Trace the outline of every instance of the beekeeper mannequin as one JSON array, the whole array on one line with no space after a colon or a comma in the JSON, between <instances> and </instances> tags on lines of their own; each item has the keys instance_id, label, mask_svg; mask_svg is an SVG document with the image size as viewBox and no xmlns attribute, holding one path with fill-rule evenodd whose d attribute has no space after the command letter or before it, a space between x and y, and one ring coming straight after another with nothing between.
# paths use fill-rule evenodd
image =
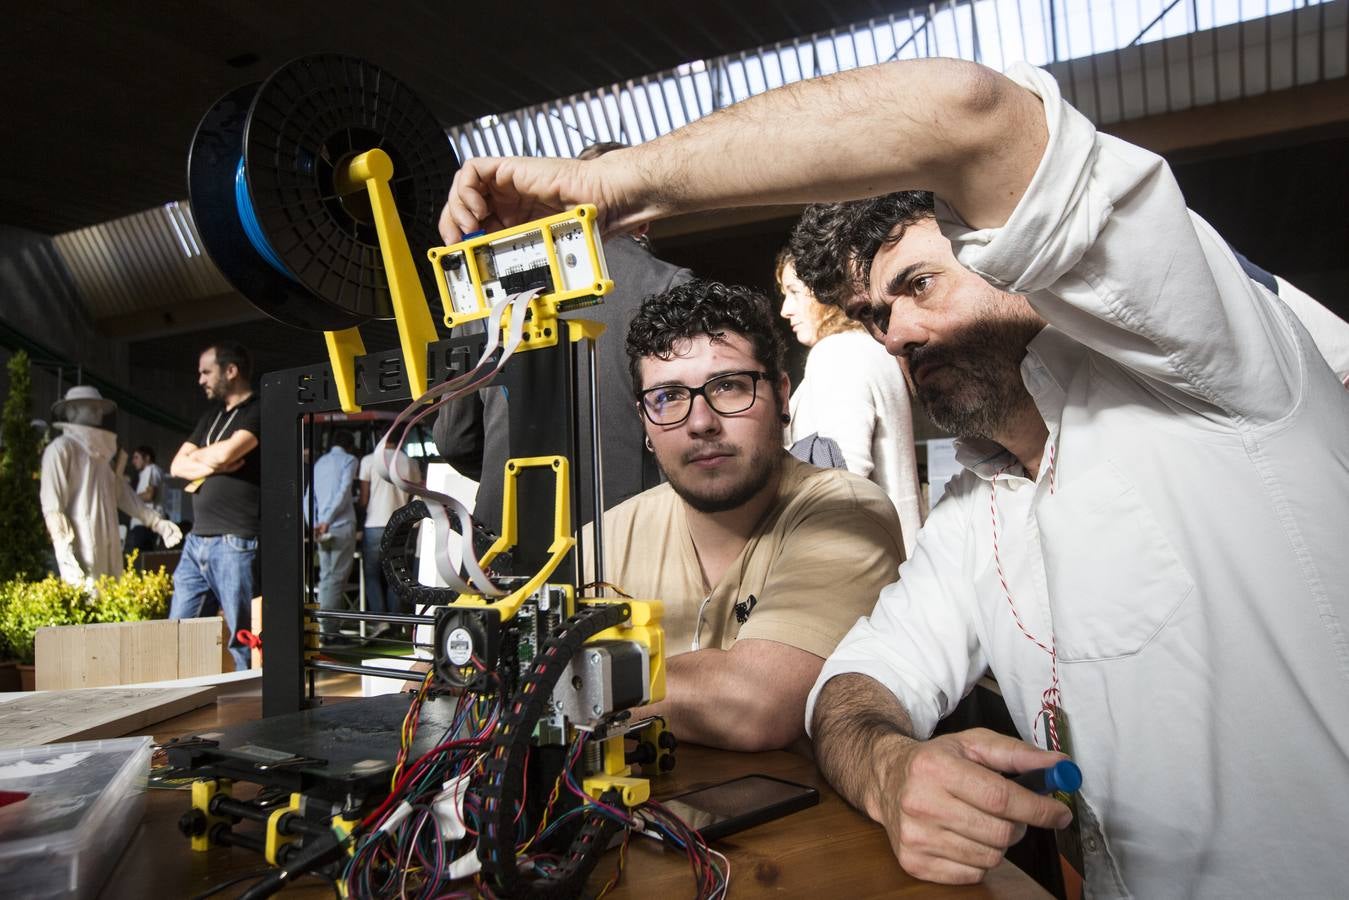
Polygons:
<instances>
[{"instance_id":1,"label":"beekeeper mannequin","mask_svg":"<svg viewBox=\"0 0 1349 900\"><path fill-rule=\"evenodd\" d=\"M116 433L99 427L104 417L117 407L113 401L104 398L93 386L75 386L53 405L53 421L62 433L49 444L42 456L40 493L43 516L52 541L62 579L73 584L86 584L104 574L120 575L124 568L117 518L118 508L143 522L162 538L167 548L180 543L182 534L176 525L136 497L128 482L112 469L112 460L117 451Z\"/></svg>"}]
</instances>

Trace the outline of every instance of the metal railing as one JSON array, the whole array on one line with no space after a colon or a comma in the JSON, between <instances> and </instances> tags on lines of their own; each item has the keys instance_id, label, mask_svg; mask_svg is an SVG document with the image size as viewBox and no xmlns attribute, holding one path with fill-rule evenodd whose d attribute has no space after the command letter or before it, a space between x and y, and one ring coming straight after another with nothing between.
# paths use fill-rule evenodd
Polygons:
<instances>
[{"instance_id":1,"label":"metal railing","mask_svg":"<svg viewBox=\"0 0 1349 900\"><path fill-rule=\"evenodd\" d=\"M1346 75L1345 13L1349 0L978 0L947 0L911 6L904 12L736 54L687 63L676 68L507 113L487 116L447 130L462 157L505 155L571 156L598 141L644 142L752 95L784 84L892 60L942 56L969 59L1002 70L1019 59L1051 68L1071 100L1099 125Z\"/></svg>"}]
</instances>

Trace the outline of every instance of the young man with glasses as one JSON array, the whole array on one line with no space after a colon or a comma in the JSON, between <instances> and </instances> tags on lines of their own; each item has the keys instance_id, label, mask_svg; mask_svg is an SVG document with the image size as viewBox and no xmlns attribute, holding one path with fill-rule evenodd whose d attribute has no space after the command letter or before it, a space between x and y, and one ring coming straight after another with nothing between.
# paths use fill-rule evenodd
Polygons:
<instances>
[{"instance_id":1,"label":"young man with glasses","mask_svg":"<svg viewBox=\"0 0 1349 900\"><path fill-rule=\"evenodd\" d=\"M681 740L745 751L785 747L804 736L803 704L825 658L857 619L869 612L880 589L892 580L905 552L896 510L877 486L842 469L819 469L792 458L782 447L781 437L790 385L783 368L784 346L767 299L747 289L697 279L646 299L628 333L627 350L646 444L668 481L615 507L605 517L606 580L631 596L664 600L668 663L667 698L648 710L663 715Z\"/></svg>"}]
</instances>

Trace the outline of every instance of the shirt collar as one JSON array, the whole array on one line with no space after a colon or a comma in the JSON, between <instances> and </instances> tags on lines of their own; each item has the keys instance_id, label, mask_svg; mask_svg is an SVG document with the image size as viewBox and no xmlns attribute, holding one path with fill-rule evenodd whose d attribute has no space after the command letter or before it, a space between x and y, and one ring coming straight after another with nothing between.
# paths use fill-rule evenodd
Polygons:
<instances>
[{"instance_id":1,"label":"shirt collar","mask_svg":"<svg viewBox=\"0 0 1349 900\"><path fill-rule=\"evenodd\" d=\"M1047 426L1052 440L1058 432L1066 396L1066 386L1084 358L1087 348L1052 326L1047 326L1028 344L1027 353L1020 366L1023 381Z\"/></svg>"}]
</instances>

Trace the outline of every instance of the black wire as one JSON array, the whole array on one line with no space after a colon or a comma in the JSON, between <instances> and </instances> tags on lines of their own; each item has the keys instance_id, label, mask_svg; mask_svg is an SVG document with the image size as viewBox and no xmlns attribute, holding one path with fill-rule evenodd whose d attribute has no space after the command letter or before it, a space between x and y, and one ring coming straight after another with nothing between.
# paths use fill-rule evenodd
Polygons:
<instances>
[{"instance_id":1,"label":"black wire","mask_svg":"<svg viewBox=\"0 0 1349 900\"><path fill-rule=\"evenodd\" d=\"M204 892L194 895L190 900L206 900L228 888L246 881L261 878L275 871L272 867L262 869L240 875L215 885ZM342 900L340 892L335 879L325 874L316 872L303 873L328 880L333 890L334 897L338 900Z\"/></svg>"},{"instance_id":2,"label":"black wire","mask_svg":"<svg viewBox=\"0 0 1349 900\"><path fill-rule=\"evenodd\" d=\"M192 897L191 900L204 900L215 895L228 888L245 881L263 877L271 873L274 869L268 868L240 875L218 884Z\"/></svg>"}]
</instances>

